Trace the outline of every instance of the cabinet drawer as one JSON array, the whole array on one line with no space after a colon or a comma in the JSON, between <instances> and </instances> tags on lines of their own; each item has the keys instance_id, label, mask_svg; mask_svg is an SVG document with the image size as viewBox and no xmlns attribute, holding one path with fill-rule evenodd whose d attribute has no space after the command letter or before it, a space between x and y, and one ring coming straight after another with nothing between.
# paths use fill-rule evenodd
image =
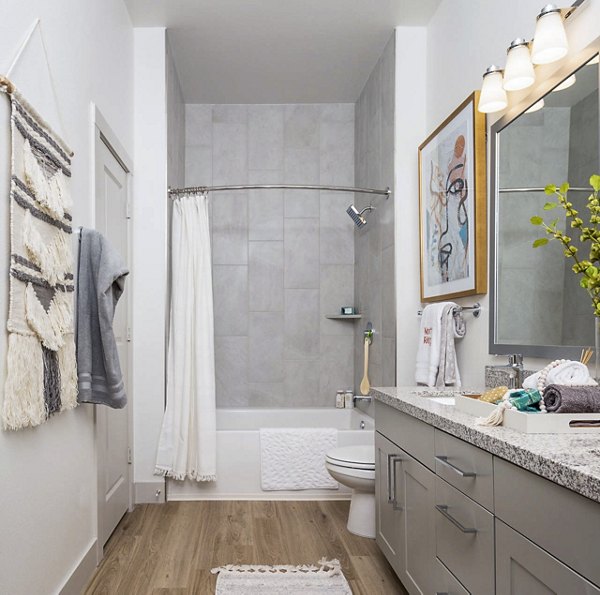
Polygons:
<instances>
[{"instance_id":1,"label":"cabinet drawer","mask_svg":"<svg viewBox=\"0 0 600 595\"><path fill-rule=\"evenodd\" d=\"M468 592L444 565L439 559L436 559L436 580L434 593L437 595L469 595Z\"/></svg>"},{"instance_id":2,"label":"cabinet drawer","mask_svg":"<svg viewBox=\"0 0 600 595\"><path fill-rule=\"evenodd\" d=\"M494 522L492 514L439 477L436 480L436 492L435 496L436 508L433 512L436 518L436 555L469 592L484 595L494 593Z\"/></svg>"},{"instance_id":3,"label":"cabinet drawer","mask_svg":"<svg viewBox=\"0 0 600 595\"><path fill-rule=\"evenodd\" d=\"M600 586L600 567L598 563L600 548L600 504L494 456L494 496L496 516L539 546L594 583Z\"/></svg>"},{"instance_id":4,"label":"cabinet drawer","mask_svg":"<svg viewBox=\"0 0 600 595\"><path fill-rule=\"evenodd\" d=\"M498 595L538 595L563 594L596 595L600 594L600 590L585 579L563 564L558 560L500 521L496 520L496 591Z\"/></svg>"},{"instance_id":5,"label":"cabinet drawer","mask_svg":"<svg viewBox=\"0 0 600 595\"><path fill-rule=\"evenodd\" d=\"M493 456L477 447L467 443L455 437L435 428L435 466L436 474L480 504L489 510L493 512Z\"/></svg>"},{"instance_id":6,"label":"cabinet drawer","mask_svg":"<svg viewBox=\"0 0 600 595\"><path fill-rule=\"evenodd\" d=\"M427 424L378 401L375 401L375 426L378 431L431 470L435 470L434 457L434 428Z\"/></svg>"}]
</instances>

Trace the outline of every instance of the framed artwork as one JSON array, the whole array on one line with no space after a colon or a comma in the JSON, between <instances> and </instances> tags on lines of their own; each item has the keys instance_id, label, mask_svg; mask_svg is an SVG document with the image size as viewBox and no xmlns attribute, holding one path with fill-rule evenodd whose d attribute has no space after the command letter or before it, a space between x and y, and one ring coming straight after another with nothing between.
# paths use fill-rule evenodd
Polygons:
<instances>
[{"instance_id":1,"label":"framed artwork","mask_svg":"<svg viewBox=\"0 0 600 595\"><path fill-rule=\"evenodd\" d=\"M485 115L476 110L479 92L474 92L419 146L419 204L421 301L428 302L485 293L487 289L487 259L486 142Z\"/></svg>"}]
</instances>

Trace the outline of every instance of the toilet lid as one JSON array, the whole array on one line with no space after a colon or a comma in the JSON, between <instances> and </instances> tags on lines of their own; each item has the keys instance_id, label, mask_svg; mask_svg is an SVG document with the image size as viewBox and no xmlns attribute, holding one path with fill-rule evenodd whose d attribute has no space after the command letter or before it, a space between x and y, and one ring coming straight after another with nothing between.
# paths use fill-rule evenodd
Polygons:
<instances>
[{"instance_id":1,"label":"toilet lid","mask_svg":"<svg viewBox=\"0 0 600 595\"><path fill-rule=\"evenodd\" d=\"M326 458L330 463L350 468L365 469L375 469L375 455L374 446L364 445L354 446L339 447L332 450L327 453Z\"/></svg>"}]
</instances>

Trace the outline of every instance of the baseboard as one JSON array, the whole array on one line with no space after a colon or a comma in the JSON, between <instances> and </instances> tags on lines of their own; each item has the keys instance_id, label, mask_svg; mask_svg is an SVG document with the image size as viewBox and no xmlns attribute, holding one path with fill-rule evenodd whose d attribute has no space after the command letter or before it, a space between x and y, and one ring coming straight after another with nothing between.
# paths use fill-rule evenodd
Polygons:
<instances>
[{"instance_id":1,"label":"baseboard","mask_svg":"<svg viewBox=\"0 0 600 595\"><path fill-rule=\"evenodd\" d=\"M88 549L70 575L59 592L60 595L81 595L84 591L96 569L96 556L97 540L94 538Z\"/></svg>"},{"instance_id":2,"label":"baseboard","mask_svg":"<svg viewBox=\"0 0 600 595\"><path fill-rule=\"evenodd\" d=\"M210 495L186 494L169 494L168 501L347 501L351 499L352 493L343 493L316 495L312 494L304 495L299 495L279 494L275 491L262 494L241 494L237 493L231 494L214 494Z\"/></svg>"},{"instance_id":3,"label":"baseboard","mask_svg":"<svg viewBox=\"0 0 600 595\"><path fill-rule=\"evenodd\" d=\"M165 503L165 482L164 478L157 478L156 480L141 482L134 482L134 496L135 504L156 503Z\"/></svg>"}]
</instances>

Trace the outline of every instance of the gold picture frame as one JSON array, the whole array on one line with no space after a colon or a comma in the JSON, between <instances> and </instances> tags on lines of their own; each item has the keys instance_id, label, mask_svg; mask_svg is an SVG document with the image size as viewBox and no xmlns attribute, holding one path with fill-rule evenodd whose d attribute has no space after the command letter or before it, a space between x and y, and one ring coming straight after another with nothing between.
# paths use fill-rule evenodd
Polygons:
<instances>
[{"instance_id":1,"label":"gold picture frame","mask_svg":"<svg viewBox=\"0 0 600 595\"><path fill-rule=\"evenodd\" d=\"M419 147L419 213L421 302L432 302L466 296L487 293L487 204L486 181L486 126L485 115L477 111L479 92L475 91L453 111Z\"/></svg>"}]
</instances>

